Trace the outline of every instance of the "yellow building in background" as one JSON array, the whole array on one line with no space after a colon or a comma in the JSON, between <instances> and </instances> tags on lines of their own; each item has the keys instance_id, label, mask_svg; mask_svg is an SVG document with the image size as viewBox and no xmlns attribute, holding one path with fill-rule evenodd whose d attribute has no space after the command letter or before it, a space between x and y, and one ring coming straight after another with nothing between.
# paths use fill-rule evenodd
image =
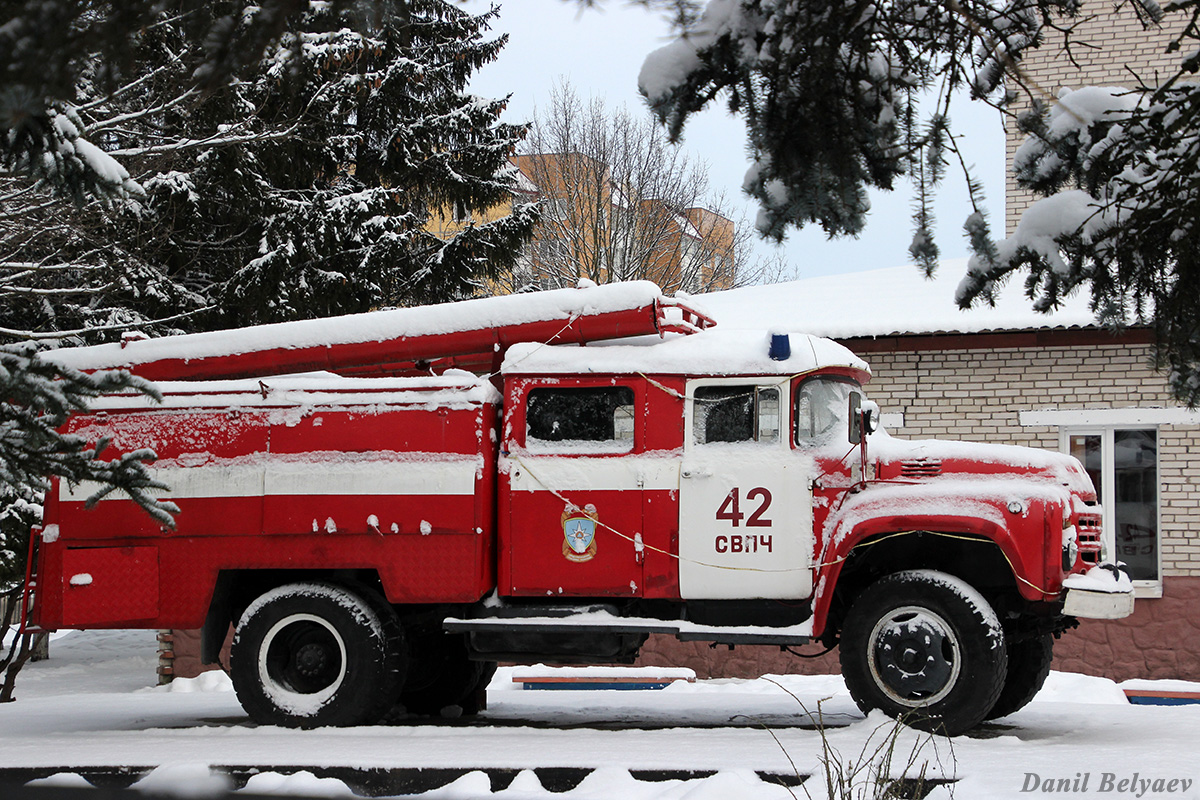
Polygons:
<instances>
[{"instance_id":1,"label":"yellow building in background","mask_svg":"<svg viewBox=\"0 0 1200 800\"><path fill-rule=\"evenodd\" d=\"M447 208L433 214L428 229L442 238L448 238L469 225L486 223L507 216L516 204L539 202L542 216L514 269L489 287L495 294L573 286L582 278L598 283L642 279L654 281L666 291L698 292L729 288L736 284L736 230L733 221L704 207L675 208L670 202L613 179L609 165L580 153L519 155L511 159L517 180L516 190L507 202L487 209Z\"/></svg>"}]
</instances>

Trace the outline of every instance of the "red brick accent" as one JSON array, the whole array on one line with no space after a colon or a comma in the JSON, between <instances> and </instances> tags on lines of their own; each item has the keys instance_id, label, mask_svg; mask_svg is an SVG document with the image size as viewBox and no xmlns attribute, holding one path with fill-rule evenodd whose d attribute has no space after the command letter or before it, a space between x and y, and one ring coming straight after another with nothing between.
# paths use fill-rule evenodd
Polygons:
<instances>
[{"instance_id":1,"label":"red brick accent","mask_svg":"<svg viewBox=\"0 0 1200 800\"><path fill-rule=\"evenodd\" d=\"M173 677L186 678L196 677L202 672L217 668L217 665L201 665L200 660L200 633L199 629L191 630L181 630L177 629L172 631L174 643ZM232 638L232 629L227 636L221 651L220 657L222 664L229 665L229 650Z\"/></svg>"},{"instance_id":2,"label":"red brick accent","mask_svg":"<svg viewBox=\"0 0 1200 800\"><path fill-rule=\"evenodd\" d=\"M1065 634L1055 645L1054 669L1105 676L1119 681L1134 678L1200 680L1200 577L1167 577L1164 581L1163 598L1136 600L1134 614L1126 619L1112 622L1082 621L1078 628Z\"/></svg>"}]
</instances>

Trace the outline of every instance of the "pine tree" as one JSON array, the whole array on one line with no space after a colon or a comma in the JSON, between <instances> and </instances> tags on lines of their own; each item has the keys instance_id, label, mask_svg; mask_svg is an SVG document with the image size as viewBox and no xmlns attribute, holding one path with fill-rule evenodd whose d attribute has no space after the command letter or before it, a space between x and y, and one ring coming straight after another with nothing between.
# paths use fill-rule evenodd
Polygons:
<instances>
[{"instance_id":1,"label":"pine tree","mask_svg":"<svg viewBox=\"0 0 1200 800\"><path fill-rule=\"evenodd\" d=\"M179 16L165 12L143 31L127 55L128 79L114 89L95 63L80 71L74 112L78 129L128 165L140 194L128 203L50 204L35 196L38 207L0 239L0 260L11 266L0 278L0 293L12 296L0 325L13 331L32 318L45 330L106 329L159 319L169 320L159 331L224 327L367 310L371 307L462 298L510 264L535 219L529 205L443 242L424 229L432 211L454 204L482 210L510 197L514 179L507 162L525 128L498 122L505 101L474 98L463 91L473 71L495 58L505 39L484 40L493 12L473 17L440 0L375 3L365 18L340 5L315 4L293 18L281 40L225 88L202 93L193 81L209 54L197 43L238 5L210 4ZM6 195L29 198L18 183Z\"/></svg>"}]
</instances>

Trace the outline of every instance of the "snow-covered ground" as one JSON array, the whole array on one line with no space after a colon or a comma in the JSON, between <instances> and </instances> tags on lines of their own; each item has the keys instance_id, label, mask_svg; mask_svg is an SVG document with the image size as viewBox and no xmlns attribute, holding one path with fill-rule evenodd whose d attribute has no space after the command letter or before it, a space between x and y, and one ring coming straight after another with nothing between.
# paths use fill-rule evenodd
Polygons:
<instances>
[{"instance_id":1,"label":"snow-covered ground","mask_svg":"<svg viewBox=\"0 0 1200 800\"><path fill-rule=\"evenodd\" d=\"M891 777L924 769L927 776L954 780L933 790L931 798L1089 797L1200 797L1200 706L1129 706L1118 685L1106 680L1055 672L1033 705L964 737L945 740L898 727L881 714L861 715L836 677L777 676L769 679L680 682L660 691L525 691L513 686L511 670L500 670L489 691L489 708L479 720L402 721L389 726L301 731L250 725L222 673L151 689L156 661L153 631L65 633L53 640L51 660L26 666L18 681L18 701L0 707L0 776L60 773L40 783L83 786L88 768L123 765L151 771L135 787L198 797L222 793L233 782L215 767L251 775L244 792L349 797L354 781L316 776L342 766L367 775L375 771L444 770L453 782L420 795L427 798L594 799L817 798L827 796L824 761L830 753L844 764L859 764L891 751ZM573 787L550 792L549 767L575 768ZM769 782L771 775L812 776L791 789ZM827 726L823 736L814 727L818 710ZM1200 688L1171 681L1170 689Z\"/></svg>"}]
</instances>

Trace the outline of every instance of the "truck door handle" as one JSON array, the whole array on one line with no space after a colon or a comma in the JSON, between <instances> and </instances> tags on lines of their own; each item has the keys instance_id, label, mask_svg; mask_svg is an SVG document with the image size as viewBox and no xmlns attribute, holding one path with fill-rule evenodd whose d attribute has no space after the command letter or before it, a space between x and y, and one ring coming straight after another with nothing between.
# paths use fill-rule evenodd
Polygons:
<instances>
[{"instance_id":1,"label":"truck door handle","mask_svg":"<svg viewBox=\"0 0 1200 800\"><path fill-rule=\"evenodd\" d=\"M713 473L709 470L697 469L686 469L681 472L681 476L684 478L694 478L711 477Z\"/></svg>"}]
</instances>

